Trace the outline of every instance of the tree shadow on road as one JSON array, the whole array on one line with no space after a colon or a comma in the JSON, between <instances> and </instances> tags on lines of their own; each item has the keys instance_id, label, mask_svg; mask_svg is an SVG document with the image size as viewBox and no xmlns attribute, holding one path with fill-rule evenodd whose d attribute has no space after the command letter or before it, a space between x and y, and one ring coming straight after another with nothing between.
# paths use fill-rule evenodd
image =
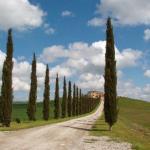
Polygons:
<instances>
[{"instance_id":1,"label":"tree shadow on road","mask_svg":"<svg viewBox=\"0 0 150 150\"><path fill-rule=\"evenodd\" d=\"M88 131L109 131L106 129L99 129L93 128L87 129L89 128L80 127L68 126L64 126L62 127L66 127L79 130Z\"/></svg>"},{"instance_id":2,"label":"tree shadow on road","mask_svg":"<svg viewBox=\"0 0 150 150\"><path fill-rule=\"evenodd\" d=\"M91 131L91 129L84 128L82 127L78 127L68 126L64 126L62 127L66 127L79 130L87 131Z\"/></svg>"}]
</instances>

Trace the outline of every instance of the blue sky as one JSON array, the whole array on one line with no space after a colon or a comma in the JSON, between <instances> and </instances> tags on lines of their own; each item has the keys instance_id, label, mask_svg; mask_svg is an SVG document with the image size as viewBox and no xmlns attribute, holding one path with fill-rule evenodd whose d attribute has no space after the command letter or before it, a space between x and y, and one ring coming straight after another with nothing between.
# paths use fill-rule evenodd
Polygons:
<instances>
[{"instance_id":1,"label":"blue sky","mask_svg":"<svg viewBox=\"0 0 150 150\"><path fill-rule=\"evenodd\" d=\"M26 100L28 96L28 92L30 83L30 74L32 55L35 51L38 61L38 72L37 72L39 84L39 92L38 99L42 100L42 94L45 68L45 64L48 63L50 67L51 85L51 95L53 98L54 82L55 75L58 71L61 82L64 75L69 79L78 84L85 92L89 90L103 90L103 73L104 65L105 43L105 25L107 17L111 15L114 28L116 50L116 55L118 71L118 95L127 96L146 100L150 100L150 20L150 5L149 0L132 0L134 1L126 0L121 1L117 0L69 0L46 0L42 1L38 0L12 0L11 3L0 0L0 7L1 11L0 20L0 56L1 60L0 69L2 69L2 66L5 55L7 32L7 28L13 27L14 54L15 64L13 74L14 78L13 82L15 100ZM147 8L143 7L146 3ZM128 10L132 9L132 13Z\"/></svg>"}]
</instances>

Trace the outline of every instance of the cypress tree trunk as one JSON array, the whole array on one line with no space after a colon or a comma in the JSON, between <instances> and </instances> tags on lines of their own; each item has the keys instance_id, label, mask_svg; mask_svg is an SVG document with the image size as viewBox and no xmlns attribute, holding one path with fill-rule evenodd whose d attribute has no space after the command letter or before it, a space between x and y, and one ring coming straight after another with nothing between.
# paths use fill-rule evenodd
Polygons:
<instances>
[{"instance_id":1,"label":"cypress tree trunk","mask_svg":"<svg viewBox=\"0 0 150 150\"><path fill-rule=\"evenodd\" d=\"M59 117L60 119L60 115L61 111L60 106L59 93L59 80L58 75L57 73L56 82L55 89L55 93L54 106L54 118L58 119Z\"/></svg>"},{"instance_id":2,"label":"cypress tree trunk","mask_svg":"<svg viewBox=\"0 0 150 150\"><path fill-rule=\"evenodd\" d=\"M36 112L36 106L37 92L37 83L36 68L36 58L34 53L33 58L32 65L31 80L31 84L29 96L29 100L27 108L27 113L29 120L36 120L35 114Z\"/></svg>"},{"instance_id":3,"label":"cypress tree trunk","mask_svg":"<svg viewBox=\"0 0 150 150\"><path fill-rule=\"evenodd\" d=\"M113 124L117 122L117 117L118 113L117 106L117 94L116 87L117 83L116 68L115 53L114 42L113 29L111 24L111 20L112 19L108 18L107 23L106 40L106 46L105 63L105 83L104 87L105 91L105 95L104 97L105 99L104 104L105 120L109 125L109 129L110 131L113 125Z\"/></svg>"},{"instance_id":4,"label":"cypress tree trunk","mask_svg":"<svg viewBox=\"0 0 150 150\"><path fill-rule=\"evenodd\" d=\"M74 83L73 88L73 96L72 109L72 115L75 116L76 114L76 87Z\"/></svg>"},{"instance_id":5,"label":"cypress tree trunk","mask_svg":"<svg viewBox=\"0 0 150 150\"><path fill-rule=\"evenodd\" d=\"M66 82L66 78L64 77L63 89L63 93L62 106L62 118L65 118L67 115L67 93Z\"/></svg>"},{"instance_id":6,"label":"cypress tree trunk","mask_svg":"<svg viewBox=\"0 0 150 150\"><path fill-rule=\"evenodd\" d=\"M8 31L7 49L7 55L3 65L2 76L2 80L1 97L1 103L0 101L1 105L0 116L2 118L0 118L3 125L4 126L8 127L10 126L12 110L13 93L12 84L12 77L13 61L13 46L12 35L12 31L10 28Z\"/></svg>"},{"instance_id":7,"label":"cypress tree trunk","mask_svg":"<svg viewBox=\"0 0 150 150\"><path fill-rule=\"evenodd\" d=\"M72 94L71 85L71 81L69 81L68 88L68 116L71 117L72 113Z\"/></svg>"},{"instance_id":8,"label":"cypress tree trunk","mask_svg":"<svg viewBox=\"0 0 150 150\"><path fill-rule=\"evenodd\" d=\"M43 118L44 120L48 120L49 118L49 109L50 105L49 107L50 97L50 92L49 77L49 69L48 65L47 65L45 77L45 86L44 93L43 108Z\"/></svg>"}]
</instances>

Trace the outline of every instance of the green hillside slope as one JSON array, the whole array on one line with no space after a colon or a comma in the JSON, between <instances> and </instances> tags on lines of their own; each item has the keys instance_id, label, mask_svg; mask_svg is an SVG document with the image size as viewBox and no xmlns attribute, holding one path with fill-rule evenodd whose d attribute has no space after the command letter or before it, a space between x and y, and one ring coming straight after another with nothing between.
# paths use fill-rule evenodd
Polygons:
<instances>
[{"instance_id":1,"label":"green hillside slope","mask_svg":"<svg viewBox=\"0 0 150 150\"><path fill-rule=\"evenodd\" d=\"M94 135L98 136L107 135L115 139L118 138L122 140L127 141L133 144L133 148L139 150L150 150L150 103L148 102L140 101L127 98L121 98L123 97L119 98L119 114L118 123L113 127L113 131L111 132L107 130L108 128L107 124L104 122L104 118L103 117L98 120L95 124L92 129L91 134Z\"/></svg>"}]
</instances>

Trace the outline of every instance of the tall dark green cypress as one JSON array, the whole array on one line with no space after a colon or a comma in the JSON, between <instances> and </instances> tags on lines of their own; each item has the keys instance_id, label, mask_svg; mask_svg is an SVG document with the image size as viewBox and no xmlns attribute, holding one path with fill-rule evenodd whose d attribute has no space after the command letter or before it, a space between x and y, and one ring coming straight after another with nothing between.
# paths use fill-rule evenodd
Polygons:
<instances>
[{"instance_id":1,"label":"tall dark green cypress","mask_svg":"<svg viewBox=\"0 0 150 150\"><path fill-rule=\"evenodd\" d=\"M3 125L4 126L8 127L10 126L12 110L13 93L12 84L12 77L13 61L13 46L12 35L12 31L10 28L8 31L7 48L7 53L6 58L3 65L2 76L2 80L1 97L1 103L0 118Z\"/></svg>"},{"instance_id":2,"label":"tall dark green cypress","mask_svg":"<svg viewBox=\"0 0 150 150\"><path fill-rule=\"evenodd\" d=\"M76 88L76 115L79 115L79 98L78 85Z\"/></svg>"},{"instance_id":3,"label":"tall dark green cypress","mask_svg":"<svg viewBox=\"0 0 150 150\"><path fill-rule=\"evenodd\" d=\"M57 74L55 88L55 93L54 106L54 118L56 119L60 118L61 112L60 102L59 97L59 81L58 74Z\"/></svg>"},{"instance_id":4,"label":"tall dark green cypress","mask_svg":"<svg viewBox=\"0 0 150 150\"><path fill-rule=\"evenodd\" d=\"M72 115L75 116L76 114L76 87L74 83L73 88L73 95L72 108Z\"/></svg>"},{"instance_id":5,"label":"tall dark green cypress","mask_svg":"<svg viewBox=\"0 0 150 150\"><path fill-rule=\"evenodd\" d=\"M48 64L46 68L45 79L45 84L44 93L43 97L44 95L43 106L43 118L44 120L48 120L49 119L49 115L50 103L50 91L49 76L49 69Z\"/></svg>"},{"instance_id":6,"label":"tall dark green cypress","mask_svg":"<svg viewBox=\"0 0 150 150\"><path fill-rule=\"evenodd\" d=\"M82 92L80 88L79 99L79 113L81 116L82 112Z\"/></svg>"},{"instance_id":7,"label":"tall dark green cypress","mask_svg":"<svg viewBox=\"0 0 150 150\"><path fill-rule=\"evenodd\" d=\"M67 115L67 104L68 106L67 99L67 90L66 83L66 79L64 76L63 89L63 93L62 106L62 118L65 118Z\"/></svg>"},{"instance_id":8,"label":"tall dark green cypress","mask_svg":"<svg viewBox=\"0 0 150 150\"><path fill-rule=\"evenodd\" d=\"M72 92L71 81L69 81L68 86L68 116L71 117L72 113Z\"/></svg>"},{"instance_id":9,"label":"tall dark green cypress","mask_svg":"<svg viewBox=\"0 0 150 150\"><path fill-rule=\"evenodd\" d=\"M31 84L30 88L29 99L27 109L27 113L29 120L36 120L36 116L35 118L36 112L36 107L37 91L37 83L36 68L36 57L34 52L32 64L31 80Z\"/></svg>"},{"instance_id":10,"label":"tall dark green cypress","mask_svg":"<svg viewBox=\"0 0 150 150\"><path fill-rule=\"evenodd\" d=\"M105 94L104 99L105 97L104 104L105 120L109 125L109 130L111 130L113 125L113 124L117 122L117 117L118 113L117 106L117 92L116 88L117 84L116 67L115 53L114 42L113 28L111 24L111 18L108 18L107 22L106 39L106 46L105 63L105 73L104 78L105 76L105 82L104 86Z\"/></svg>"},{"instance_id":11,"label":"tall dark green cypress","mask_svg":"<svg viewBox=\"0 0 150 150\"><path fill-rule=\"evenodd\" d=\"M0 96L0 122L1 124L3 120L3 116L2 103L2 96Z\"/></svg>"}]
</instances>

